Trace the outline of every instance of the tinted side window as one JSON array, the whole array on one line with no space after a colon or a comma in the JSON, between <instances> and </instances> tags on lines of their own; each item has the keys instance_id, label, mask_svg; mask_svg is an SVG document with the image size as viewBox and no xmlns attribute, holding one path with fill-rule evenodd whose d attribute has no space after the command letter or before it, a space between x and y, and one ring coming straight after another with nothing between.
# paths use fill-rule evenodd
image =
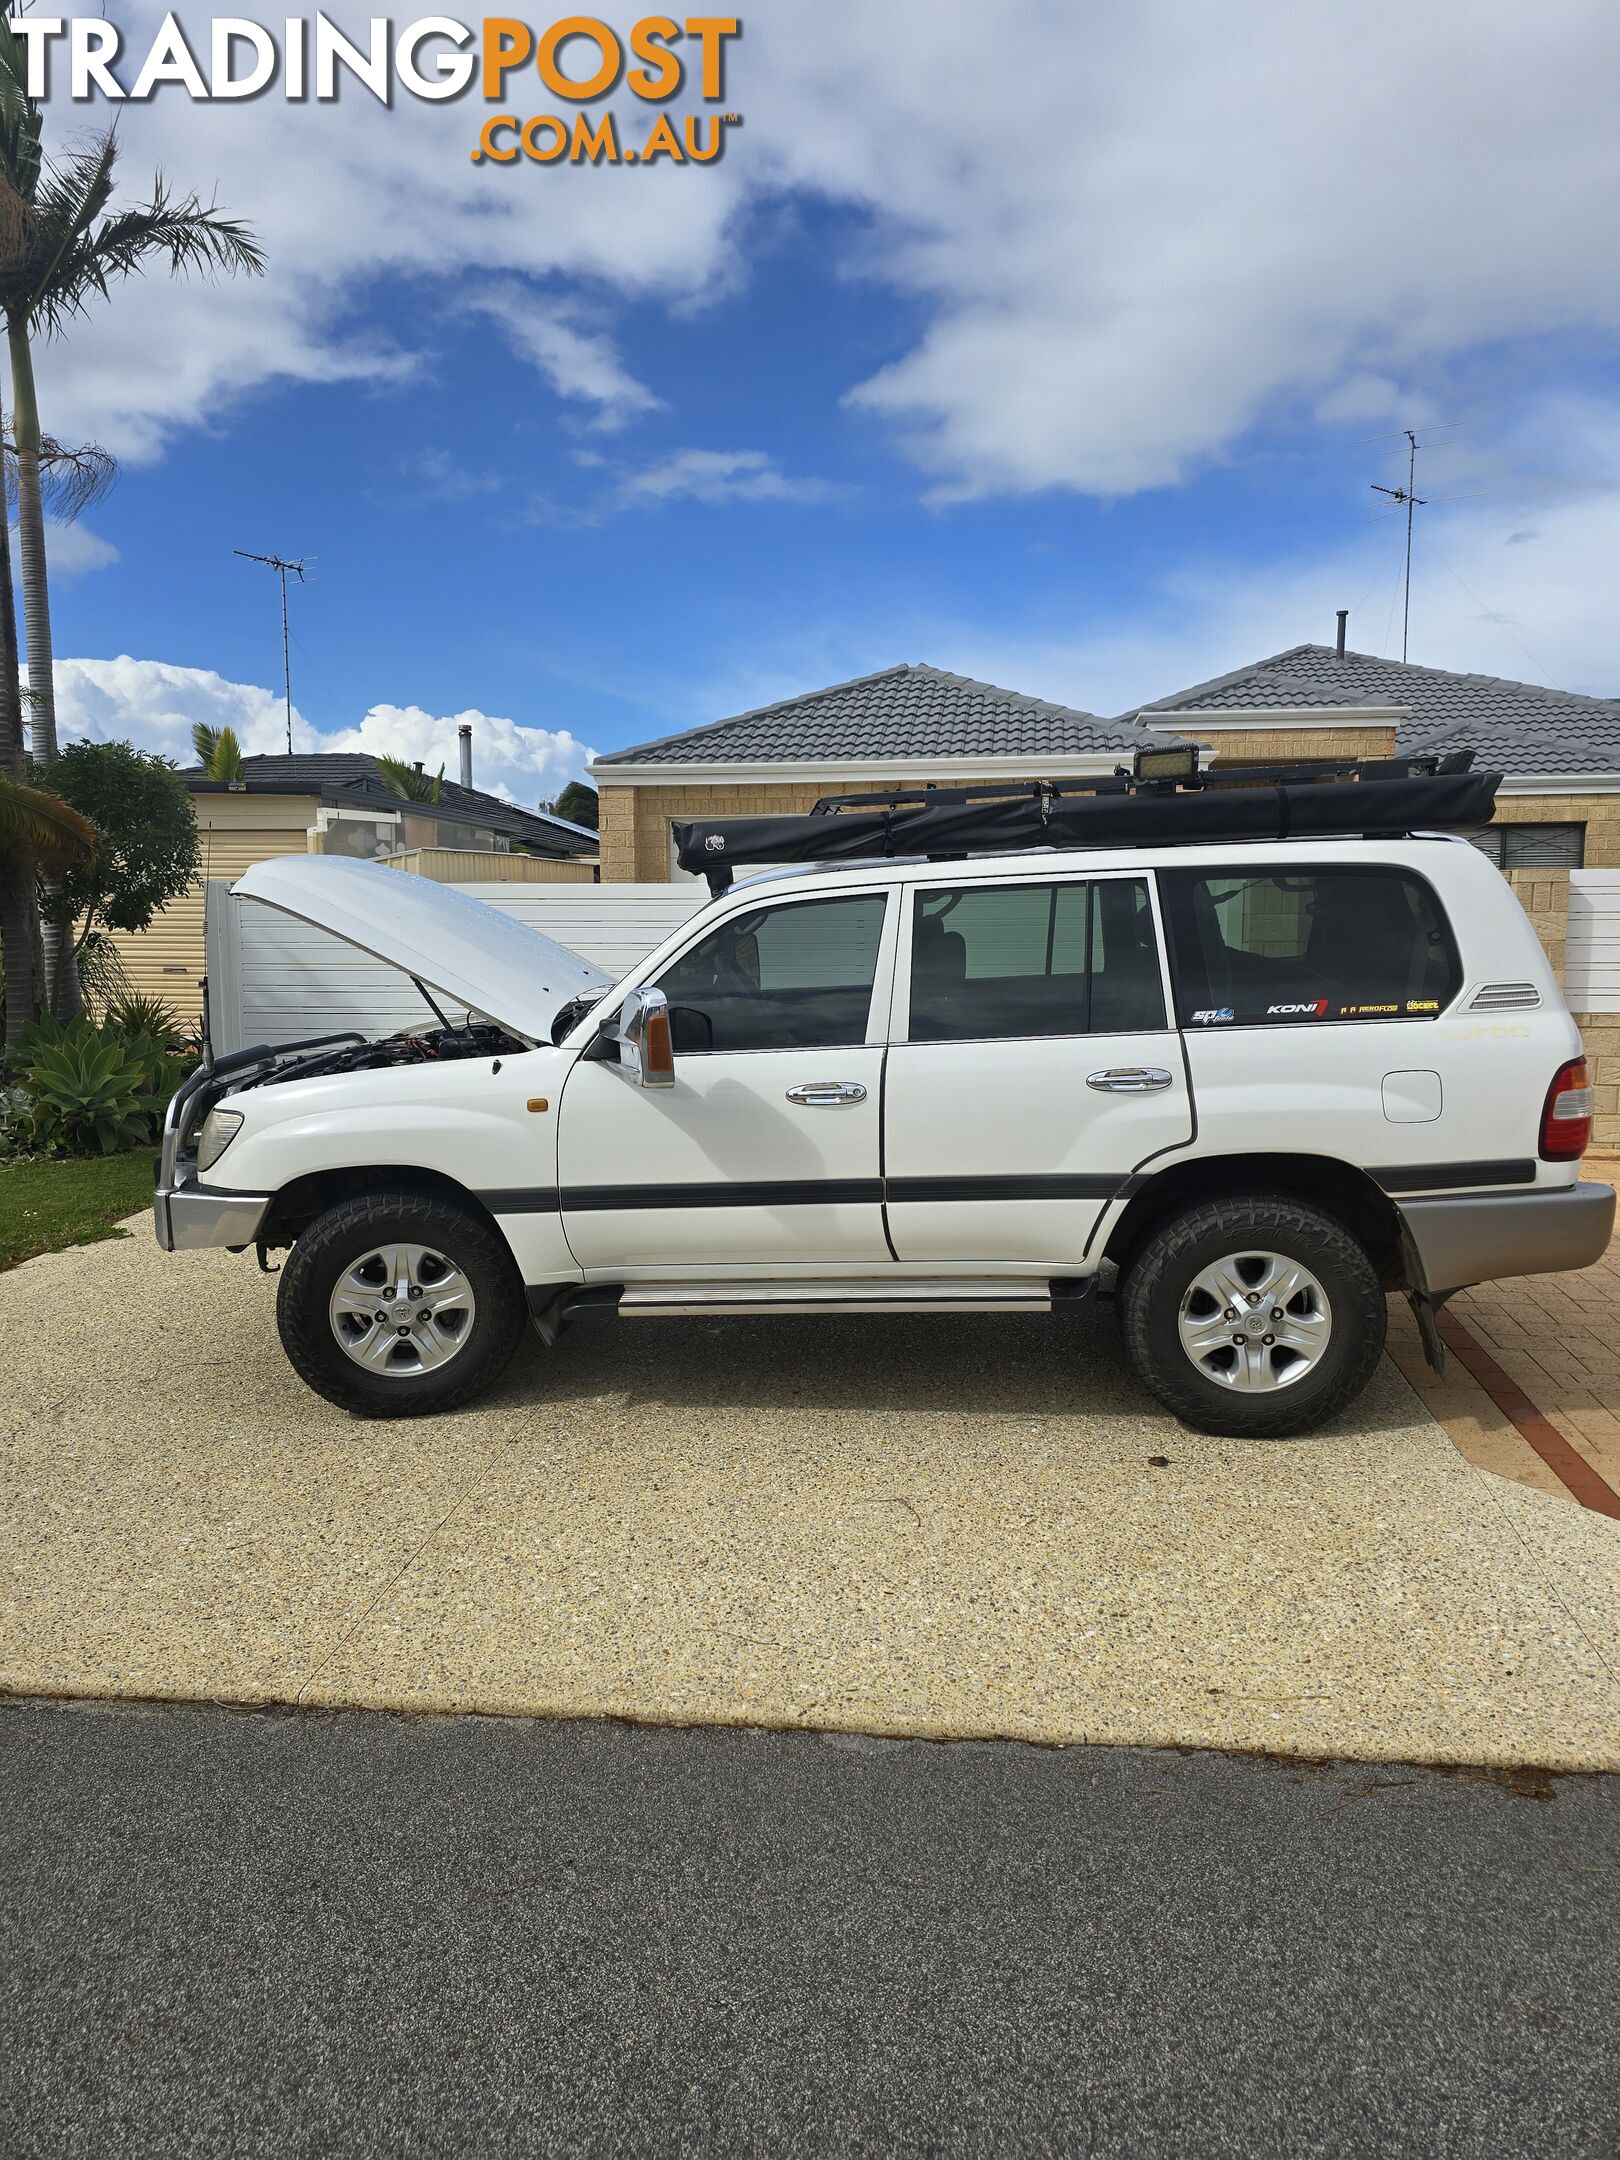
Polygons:
<instances>
[{"instance_id":1,"label":"tinted side window","mask_svg":"<svg viewBox=\"0 0 1620 2160\"><path fill-rule=\"evenodd\" d=\"M913 919L909 1038L914 1042L1047 1037L1144 1030L1165 1026L1157 946L1145 880L1113 879L1099 882L931 889L917 893Z\"/></svg>"},{"instance_id":2,"label":"tinted side window","mask_svg":"<svg viewBox=\"0 0 1620 2160\"><path fill-rule=\"evenodd\" d=\"M858 1045L865 1040L887 896L876 893L753 909L720 925L671 966L658 981L672 1008L676 1053Z\"/></svg>"},{"instance_id":3,"label":"tinted side window","mask_svg":"<svg viewBox=\"0 0 1620 2160\"><path fill-rule=\"evenodd\" d=\"M1179 1021L1191 1026L1316 1024L1344 1020L1433 1018L1450 1000L1462 979L1453 941L1434 894L1424 880L1393 868L1346 866L1282 871L1163 871L1159 880L1169 923Z\"/></svg>"}]
</instances>

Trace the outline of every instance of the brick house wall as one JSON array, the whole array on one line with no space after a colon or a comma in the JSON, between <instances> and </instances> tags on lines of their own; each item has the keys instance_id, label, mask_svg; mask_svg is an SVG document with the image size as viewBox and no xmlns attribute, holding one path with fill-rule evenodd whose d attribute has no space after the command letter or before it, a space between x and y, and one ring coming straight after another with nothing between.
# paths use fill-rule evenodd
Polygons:
<instances>
[{"instance_id":1,"label":"brick house wall","mask_svg":"<svg viewBox=\"0 0 1620 2160\"><path fill-rule=\"evenodd\" d=\"M1396 726L1393 722L1362 726L1320 727L1304 724L1297 728L1211 728L1195 720L1178 721L1176 731L1190 738L1209 742L1211 768L1230 762L1271 762L1391 756L1395 750Z\"/></svg>"},{"instance_id":2,"label":"brick house wall","mask_svg":"<svg viewBox=\"0 0 1620 2160\"><path fill-rule=\"evenodd\" d=\"M1620 1147L1620 1013L1574 1012L1590 1066L1595 1091L1593 1145L1605 1149ZM1508 881L1522 904L1560 982L1564 982L1569 901L1569 872L1538 870L1507 872ZM1569 798L1548 798L1560 806L1560 816L1567 818ZM1604 804L1613 798L1594 798Z\"/></svg>"}]
</instances>

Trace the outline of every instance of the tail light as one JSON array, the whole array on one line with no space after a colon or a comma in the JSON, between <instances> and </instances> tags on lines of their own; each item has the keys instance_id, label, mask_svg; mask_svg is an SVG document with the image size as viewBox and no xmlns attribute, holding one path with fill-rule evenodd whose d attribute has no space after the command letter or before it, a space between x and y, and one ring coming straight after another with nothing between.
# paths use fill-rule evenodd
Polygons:
<instances>
[{"instance_id":1,"label":"tail light","mask_svg":"<svg viewBox=\"0 0 1620 2160\"><path fill-rule=\"evenodd\" d=\"M1563 1065L1554 1077L1546 1095L1540 1130L1540 1155L1546 1161L1566 1161L1578 1159L1590 1144L1594 1097L1586 1060L1582 1056Z\"/></svg>"}]
</instances>

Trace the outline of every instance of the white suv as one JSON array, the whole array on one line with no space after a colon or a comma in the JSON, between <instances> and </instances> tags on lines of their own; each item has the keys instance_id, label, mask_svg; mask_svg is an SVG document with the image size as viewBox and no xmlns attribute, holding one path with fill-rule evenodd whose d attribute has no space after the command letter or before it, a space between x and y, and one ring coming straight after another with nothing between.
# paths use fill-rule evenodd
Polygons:
<instances>
[{"instance_id":1,"label":"white suv","mask_svg":"<svg viewBox=\"0 0 1620 2160\"><path fill-rule=\"evenodd\" d=\"M334 857L261 864L236 889L338 933L409 971L441 1018L415 1033L246 1052L202 1067L172 1108L157 1179L156 1232L164 1247L288 1248L277 1309L286 1354L314 1390L362 1415L398 1416L453 1408L493 1381L531 1319L547 1340L582 1306L636 1315L1050 1311L1112 1287L1130 1360L1147 1389L1193 1426L1234 1434L1286 1435L1343 1409L1365 1384L1384 1344L1386 1291L1410 1293L1436 1360L1435 1304L1465 1283L1590 1264L1610 1239L1613 1190L1577 1179L1592 1109L1579 1037L1532 929L1500 874L1463 839L1340 836L1038 851L944 861L869 861L757 877L724 893L614 986L564 950L462 895L409 875Z\"/></svg>"}]
</instances>

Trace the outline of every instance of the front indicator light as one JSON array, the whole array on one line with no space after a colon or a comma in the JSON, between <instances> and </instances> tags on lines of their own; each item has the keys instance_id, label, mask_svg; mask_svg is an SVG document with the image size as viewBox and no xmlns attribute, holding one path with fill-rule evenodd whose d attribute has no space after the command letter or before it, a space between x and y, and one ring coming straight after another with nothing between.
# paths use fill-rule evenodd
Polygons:
<instances>
[{"instance_id":1,"label":"front indicator light","mask_svg":"<svg viewBox=\"0 0 1620 2160\"><path fill-rule=\"evenodd\" d=\"M205 1119L200 1135L197 1158L198 1172L206 1172L219 1159L243 1123L243 1114L215 1108Z\"/></svg>"}]
</instances>

